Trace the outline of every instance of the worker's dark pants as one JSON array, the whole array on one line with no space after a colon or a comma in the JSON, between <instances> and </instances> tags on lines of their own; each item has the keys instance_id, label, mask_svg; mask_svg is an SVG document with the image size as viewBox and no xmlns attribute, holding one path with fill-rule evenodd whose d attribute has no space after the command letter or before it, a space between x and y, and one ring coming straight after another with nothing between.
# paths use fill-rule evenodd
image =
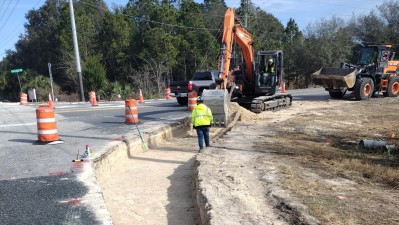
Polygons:
<instances>
[{"instance_id":1,"label":"worker's dark pants","mask_svg":"<svg viewBox=\"0 0 399 225\"><path fill-rule=\"evenodd\" d=\"M198 138L198 142L200 150L204 148L203 144L203 140L205 139L205 143L206 147L209 147L210 145L209 132L210 128L208 127L196 127L195 130L196 128Z\"/></svg>"}]
</instances>

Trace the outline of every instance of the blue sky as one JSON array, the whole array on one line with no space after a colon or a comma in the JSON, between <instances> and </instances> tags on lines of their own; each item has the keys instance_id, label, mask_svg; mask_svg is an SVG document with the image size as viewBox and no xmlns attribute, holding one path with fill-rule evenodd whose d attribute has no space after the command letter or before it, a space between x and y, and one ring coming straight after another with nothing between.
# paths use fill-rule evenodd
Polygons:
<instances>
[{"instance_id":1,"label":"blue sky","mask_svg":"<svg viewBox=\"0 0 399 225\"><path fill-rule=\"evenodd\" d=\"M342 18L346 20L350 19L353 13L357 15L362 14L366 14L377 5L379 5L384 1L380 0L295 0L253 0L252 2L259 7L275 16L285 25L291 16L296 21L302 31L309 22L315 22L323 18L327 19L334 15ZM5 56L5 50L9 49L13 49L15 44L19 38L20 34L24 33L25 14L32 9L37 9L44 4L45 0L0 0L0 60ZM112 4L121 5L125 5L129 0L104 0L110 8ZM240 2L239 0L225 0L228 7L238 8ZM196 2L202 2L202 0L196 0Z\"/></svg>"}]
</instances>

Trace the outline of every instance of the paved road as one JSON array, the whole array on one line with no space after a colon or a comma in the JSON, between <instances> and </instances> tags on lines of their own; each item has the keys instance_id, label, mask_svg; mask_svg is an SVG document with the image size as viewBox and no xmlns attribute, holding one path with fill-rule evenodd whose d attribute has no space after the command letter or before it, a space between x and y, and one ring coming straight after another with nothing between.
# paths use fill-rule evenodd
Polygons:
<instances>
[{"instance_id":1,"label":"paved road","mask_svg":"<svg viewBox=\"0 0 399 225\"><path fill-rule=\"evenodd\" d=\"M136 126L125 124L124 102L115 102L113 103L101 104L97 107L91 107L90 104L57 104L55 110L58 132L60 139L64 141L64 144L52 145L40 145L37 141L37 135L36 116L35 112L37 105L24 106L4 104L0 104L0 109L2 116L0 124L0 166L4 172L0 174L0 180L9 179L16 179L35 176L45 176L51 173L65 172L70 170L70 161L75 158L79 149L81 154L85 149L85 145L88 144L93 152L101 150L110 142L129 134L137 134ZM171 123L190 114L185 107L181 107L174 101L147 101L146 103L138 106L139 116L139 127L142 132L151 131L155 125Z\"/></svg>"},{"instance_id":2,"label":"paved road","mask_svg":"<svg viewBox=\"0 0 399 225\"><path fill-rule=\"evenodd\" d=\"M308 101L312 101L325 100L330 99L330 97L327 91L324 90L324 88L308 88L310 89L305 89L289 90L286 92L292 94L293 98L293 101L304 101L304 100Z\"/></svg>"},{"instance_id":3,"label":"paved road","mask_svg":"<svg viewBox=\"0 0 399 225\"><path fill-rule=\"evenodd\" d=\"M94 107L89 104L56 104L55 110L58 132L64 143L55 145L42 145L37 142L36 111L37 105L21 106L17 104L0 104L1 119L0 130L0 224L101 224L105 221L98 221L93 213L93 209L85 204L81 204L82 198L90 191L87 186L77 180L76 175L81 172L84 165L72 162L76 157L78 149L83 154L86 144L90 145L93 152L104 150L106 146L119 139L123 136L138 135L136 126L125 124L124 102L113 102ZM138 106L139 116L139 127L144 136L161 125L174 122L190 114L185 107L181 107L174 101L158 100L160 101L148 101Z\"/></svg>"},{"instance_id":4,"label":"paved road","mask_svg":"<svg viewBox=\"0 0 399 225\"><path fill-rule=\"evenodd\" d=\"M124 101L108 103L100 103L98 107L93 107L89 104L56 104L55 109L58 132L64 143L55 145L42 145L37 142L36 111L37 105L21 106L17 104L0 104L0 198L0 224L96 224L107 223L107 219L99 221L92 207L82 203L83 199L91 190L75 177L82 171L82 164L71 163L76 157L78 149L82 155L86 144L89 144L93 152L101 152L110 144L124 136L139 136L135 125L125 125ZM190 114L185 107L179 106L175 100L152 100L138 106L140 131L145 135L163 125L174 122ZM312 89L289 91L293 96L295 101L328 99L328 93L320 88ZM99 208L104 207L100 193Z\"/></svg>"}]
</instances>

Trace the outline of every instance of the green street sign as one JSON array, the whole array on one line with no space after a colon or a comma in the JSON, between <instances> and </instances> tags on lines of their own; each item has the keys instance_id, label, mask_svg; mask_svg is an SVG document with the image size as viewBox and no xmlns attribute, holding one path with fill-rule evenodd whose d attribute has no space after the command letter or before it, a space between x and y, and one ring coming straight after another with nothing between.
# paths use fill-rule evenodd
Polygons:
<instances>
[{"instance_id":1,"label":"green street sign","mask_svg":"<svg viewBox=\"0 0 399 225\"><path fill-rule=\"evenodd\" d=\"M18 73L23 71L24 70L20 68L18 69L13 69L12 68L11 73Z\"/></svg>"}]
</instances>

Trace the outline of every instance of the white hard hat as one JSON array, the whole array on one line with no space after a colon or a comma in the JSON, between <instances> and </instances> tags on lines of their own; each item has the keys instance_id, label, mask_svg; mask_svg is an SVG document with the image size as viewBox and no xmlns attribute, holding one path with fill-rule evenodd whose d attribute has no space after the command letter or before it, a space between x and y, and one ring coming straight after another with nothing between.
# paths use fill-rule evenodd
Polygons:
<instances>
[{"instance_id":1,"label":"white hard hat","mask_svg":"<svg viewBox=\"0 0 399 225\"><path fill-rule=\"evenodd\" d=\"M271 58L270 57L269 62L273 62L273 59Z\"/></svg>"}]
</instances>

